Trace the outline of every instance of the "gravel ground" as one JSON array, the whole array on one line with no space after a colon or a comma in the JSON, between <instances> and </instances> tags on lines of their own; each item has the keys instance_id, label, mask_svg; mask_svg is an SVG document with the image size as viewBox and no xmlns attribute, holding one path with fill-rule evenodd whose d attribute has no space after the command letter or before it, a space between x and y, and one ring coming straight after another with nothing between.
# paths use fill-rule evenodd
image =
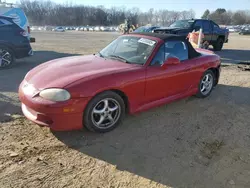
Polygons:
<instances>
[{"instance_id":1,"label":"gravel ground","mask_svg":"<svg viewBox=\"0 0 250 188\"><path fill-rule=\"evenodd\" d=\"M94 53L114 39L118 35L113 33L95 33L73 32L60 33L44 32L34 32L37 42L32 45L35 52L35 56L21 60L11 69L0 71L0 140L0 187L49 187L61 187L112 188L131 187L135 188L142 187L158 188L163 187L182 188L207 188L236 187L242 188L250 187L250 121L249 117L250 105L250 75L249 68L242 65L225 65L222 69L222 74L219 84L210 96L205 99L199 99L192 97L133 116L128 116L120 127L111 132L104 134L96 134L85 131L63 132L52 132L46 128L41 128L26 120L20 113L20 106L17 95L18 86L28 70L41 63L51 59L73 55ZM233 63L246 62L250 60L250 37L244 36L231 35L229 43L225 45L225 49L219 53L225 63Z\"/></svg>"}]
</instances>

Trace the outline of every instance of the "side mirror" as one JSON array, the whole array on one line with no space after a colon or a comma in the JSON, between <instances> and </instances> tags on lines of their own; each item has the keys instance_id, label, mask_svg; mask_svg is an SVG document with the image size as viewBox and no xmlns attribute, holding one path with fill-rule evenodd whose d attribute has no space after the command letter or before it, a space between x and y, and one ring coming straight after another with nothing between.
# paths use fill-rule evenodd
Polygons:
<instances>
[{"instance_id":1,"label":"side mirror","mask_svg":"<svg viewBox=\"0 0 250 188\"><path fill-rule=\"evenodd\" d=\"M170 65L176 65L180 64L180 60L176 57L168 57L170 58L166 58L168 59L163 63L161 67L164 69L165 69Z\"/></svg>"}]
</instances>

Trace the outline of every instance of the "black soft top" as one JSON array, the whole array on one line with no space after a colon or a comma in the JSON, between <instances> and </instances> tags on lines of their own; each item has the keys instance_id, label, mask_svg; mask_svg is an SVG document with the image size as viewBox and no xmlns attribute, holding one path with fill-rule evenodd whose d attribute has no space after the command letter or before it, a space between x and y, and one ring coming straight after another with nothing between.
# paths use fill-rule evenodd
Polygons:
<instances>
[{"instance_id":1,"label":"black soft top","mask_svg":"<svg viewBox=\"0 0 250 188\"><path fill-rule=\"evenodd\" d=\"M187 37L173 34L163 34L159 33L143 32L140 32L136 33L130 33L133 34L148 36L158 38L165 41L174 40L180 41L184 41L187 39L185 38Z\"/></svg>"},{"instance_id":2,"label":"black soft top","mask_svg":"<svg viewBox=\"0 0 250 188\"><path fill-rule=\"evenodd\" d=\"M164 42L169 41L180 41L185 42L188 47L188 49L189 59L190 59L200 56L201 54L196 51L188 40L187 37L188 36L184 36L172 34L153 33L149 32L137 32L139 33L135 33L133 34L139 35L148 36L158 38L164 41ZM134 33L130 33L132 34Z\"/></svg>"}]
</instances>

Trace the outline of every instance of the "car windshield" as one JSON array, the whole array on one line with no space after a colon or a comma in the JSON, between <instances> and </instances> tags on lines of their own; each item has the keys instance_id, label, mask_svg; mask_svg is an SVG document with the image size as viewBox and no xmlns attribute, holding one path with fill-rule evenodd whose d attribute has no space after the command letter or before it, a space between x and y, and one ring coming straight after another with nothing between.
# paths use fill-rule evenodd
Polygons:
<instances>
[{"instance_id":1,"label":"car windshield","mask_svg":"<svg viewBox=\"0 0 250 188\"><path fill-rule=\"evenodd\" d=\"M193 20L179 20L170 25L171 28L176 28L174 27L181 28L190 28L191 26L194 22Z\"/></svg>"},{"instance_id":2,"label":"car windshield","mask_svg":"<svg viewBox=\"0 0 250 188\"><path fill-rule=\"evenodd\" d=\"M106 58L115 59L126 63L137 64L141 64L141 65L145 64L147 60L150 56L156 44L156 41L149 39L141 37L129 36L124 36L120 37L115 40L102 50L99 53L100 56Z\"/></svg>"},{"instance_id":3,"label":"car windshield","mask_svg":"<svg viewBox=\"0 0 250 188\"><path fill-rule=\"evenodd\" d=\"M143 26L138 28L133 32L147 32L149 29L149 27L148 27Z\"/></svg>"}]
</instances>

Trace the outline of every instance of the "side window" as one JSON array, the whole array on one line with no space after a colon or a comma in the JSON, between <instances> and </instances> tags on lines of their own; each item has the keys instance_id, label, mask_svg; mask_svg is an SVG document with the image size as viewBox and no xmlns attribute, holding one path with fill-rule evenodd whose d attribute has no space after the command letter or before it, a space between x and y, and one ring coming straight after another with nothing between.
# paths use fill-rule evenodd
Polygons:
<instances>
[{"instance_id":1,"label":"side window","mask_svg":"<svg viewBox=\"0 0 250 188\"><path fill-rule=\"evenodd\" d=\"M201 20L197 20L196 22L195 20L194 27L194 28L199 27L199 28L203 28L202 23L202 21ZM196 30L197 32L197 29Z\"/></svg>"},{"instance_id":2,"label":"side window","mask_svg":"<svg viewBox=\"0 0 250 188\"><path fill-rule=\"evenodd\" d=\"M185 42L179 41L170 41L165 43L165 59L167 59L169 57L176 57L180 59L180 61L183 61L188 59L188 50L186 45Z\"/></svg>"},{"instance_id":3,"label":"side window","mask_svg":"<svg viewBox=\"0 0 250 188\"><path fill-rule=\"evenodd\" d=\"M206 32L210 32L211 30L210 21L203 21L203 31Z\"/></svg>"},{"instance_id":4,"label":"side window","mask_svg":"<svg viewBox=\"0 0 250 188\"><path fill-rule=\"evenodd\" d=\"M164 46L163 44L159 49L155 56L151 62L150 66L151 65L153 66L156 65L162 65L165 59L165 53L164 55L165 51Z\"/></svg>"},{"instance_id":5,"label":"side window","mask_svg":"<svg viewBox=\"0 0 250 188\"><path fill-rule=\"evenodd\" d=\"M7 20L3 19L0 19L0 26L7 25L11 25L12 23Z\"/></svg>"},{"instance_id":6,"label":"side window","mask_svg":"<svg viewBox=\"0 0 250 188\"><path fill-rule=\"evenodd\" d=\"M213 22L212 21L213 25L213 28L217 28L215 29L219 28L219 26Z\"/></svg>"}]
</instances>

